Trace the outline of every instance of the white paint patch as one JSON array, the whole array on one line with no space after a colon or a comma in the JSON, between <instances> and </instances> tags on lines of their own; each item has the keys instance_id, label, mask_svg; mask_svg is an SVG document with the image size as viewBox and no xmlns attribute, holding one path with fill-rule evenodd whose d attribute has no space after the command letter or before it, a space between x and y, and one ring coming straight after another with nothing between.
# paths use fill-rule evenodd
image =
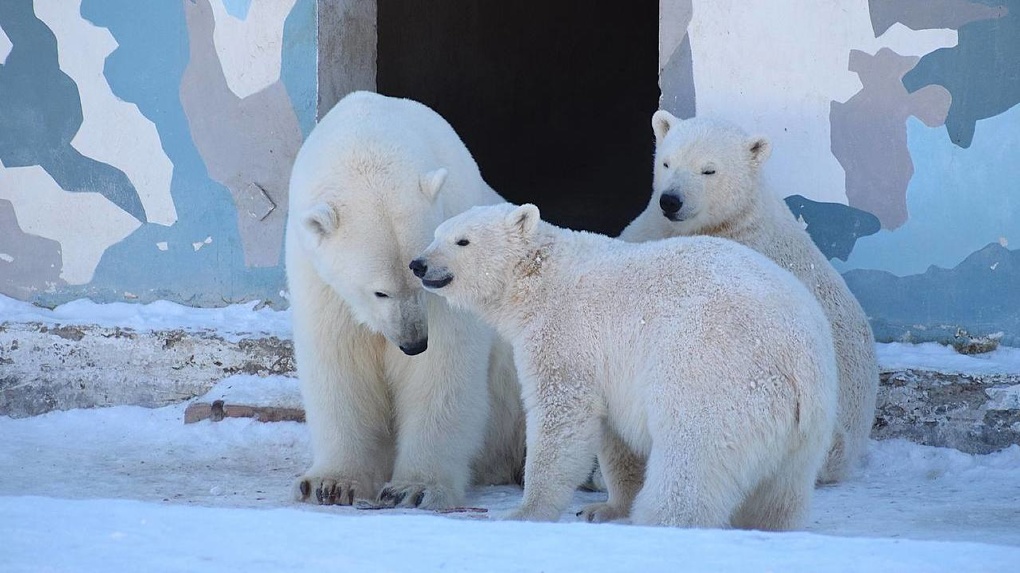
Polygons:
<instances>
[{"instance_id":1,"label":"white paint patch","mask_svg":"<svg viewBox=\"0 0 1020 573\"><path fill-rule=\"evenodd\" d=\"M280 77L282 62L283 29L287 17L297 0L253 0L246 18L241 20L229 14L222 0L210 0L215 22L214 42L228 86L238 97L245 98L277 82Z\"/></svg>"},{"instance_id":2,"label":"white paint patch","mask_svg":"<svg viewBox=\"0 0 1020 573\"><path fill-rule=\"evenodd\" d=\"M118 45L108 29L98 27L80 17L80 0L36 0L34 4L35 13L53 32L57 39L59 66L77 84L83 112L83 124L70 144L84 155L117 168L124 172L137 191L148 221L168 226L178 220L170 189L173 165L163 150L159 135L154 124L142 115L135 104L123 101L113 93L103 74L105 59Z\"/></svg>"},{"instance_id":3,"label":"white paint patch","mask_svg":"<svg viewBox=\"0 0 1020 573\"><path fill-rule=\"evenodd\" d=\"M21 228L28 233L60 242L63 264L60 275L69 285L85 284L91 281L96 267L106 249L122 240L139 227L141 223L98 193L70 193L63 190L40 165L0 169L0 198L11 201Z\"/></svg>"},{"instance_id":4,"label":"white paint patch","mask_svg":"<svg viewBox=\"0 0 1020 573\"><path fill-rule=\"evenodd\" d=\"M6 64L6 59L10 53L13 47L12 43L1 27L0 28L0 65Z\"/></svg>"},{"instance_id":5,"label":"white paint patch","mask_svg":"<svg viewBox=\"0 0 1020 573\"><path fill-rule=\"evenodd\" d=\"M0 253L0 260L5 261L3 262L11 263L15 260L14 257L6 253Z\"/></svg>"},{"instance_id":6,"label":"white paint patch","mask_svg":"<svg viewBox=\"0 0 1020 573\"><path fill-rule=\"evenodd\" d=\"M156 247L161 251L167 251L168 249L168 242L164 241L156 243Z\"/></svg>"},{"instance_id":7,"label":"white paint patch","mask_svg":"<svg viewBox=\"0 0 1020 573\"><path fill-rule=\"evenodd\" d=\"M957 32L950 30L913 31L896 25L879 38L874 38L867 0L848 0L841 2L819 2L815 0L793 0L782 3L766 0L695 0L690 32L698 114L725 118L751 132L765 135L773 142L773 153L765 167L772 185L784 195L797 193L818 201L847 204L844 170L831 152L830 107L833 101L846 101L862 88L858 76L848 70L850 50L857 49L872 53L886 45L903 55L922 55L957 43Z\"/></svg>"},{"instance_id":8,"label":"white paint patch","mask_svg":"<svg viewBox=\"0 0 1020 573\"><path fill-rule=\"evenodd\" d=\"M999 237L998 241L1001 246L1005 248L1008 247L1009 242L1008 241L1005 237Z\"/></svg>"},{"instance_id":9,"label":"white paint patch","mask_svg":"<svg viewBox=\"0 0 1020 573\"><path fill-rule=\"evenodd\" d=\"M212 237L207 237L204 241L192 243L193 247L196 252L206 245L211 244L212 240Z\"/></svg>"}]
</instances>

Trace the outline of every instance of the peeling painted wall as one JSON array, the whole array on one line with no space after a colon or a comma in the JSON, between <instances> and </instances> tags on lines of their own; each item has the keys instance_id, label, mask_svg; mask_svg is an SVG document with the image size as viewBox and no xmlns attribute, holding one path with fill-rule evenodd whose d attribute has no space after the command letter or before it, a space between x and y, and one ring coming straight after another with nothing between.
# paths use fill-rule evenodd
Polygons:
<instances>
[{"instance_id":1,"label":"peeling painted wall","mask_svg":"<svg viewBox=\"0 0 1020 573\"><path fill-rule=\"evenodd\" d=\"M282 247L290 167L301 143L316 121L317 89L316 0L170 0L140 5L130 0L5 0L0 3L0 294L50 305L85 296L99 301L168 299L197 306L256 299L284 305Z\"/></svg>"},{"instance_id":2,"label":"peeling painted wall","mask_svg":"<svg viewBox=\"0 0 1020 573\"><path fill-rule=\"evenodd\" d=\"M289 167L300 144L320 116L349 90L375 88L375 0L170 0L139 5L131 0L3 0L0 4L0 293L48 305L86 296L101 301L167 299L199 306L259 298L283 306L284 271L281 258ZM1020 0L659 0L660 106L686 118L696 114L722 116L770 137L775 147L766 175L862 300L880 338L949 338L961 327L976 334L1003 331L1006 344L1020 345L1020 63Z\"/></svg>"},{"instance_id":3,"label":"peeling painted wall","mask_svg":"<svg viewBox=\"0 0 1020 573\"><path fill-rule=\"evenodd\" d=\"M766 171L770 187L786 200L862 302L880 339L951 339L961 327L973 334L1004 332L1003 342L1020 346L1020 156L1020 0L795 0L779 3L762 0L660 0L660 106L686 118L695 114L724 117L770 137L775 147Z\"/></svg>"}]
</instances>

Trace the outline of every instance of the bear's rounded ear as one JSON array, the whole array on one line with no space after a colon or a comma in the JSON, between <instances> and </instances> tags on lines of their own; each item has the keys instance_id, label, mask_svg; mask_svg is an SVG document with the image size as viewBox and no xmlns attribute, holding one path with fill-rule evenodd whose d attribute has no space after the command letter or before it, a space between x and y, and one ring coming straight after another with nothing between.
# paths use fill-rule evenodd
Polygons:
<instances>
[{"instance_id":1,"label":"bear's rounded ear","mask_svg":"<svg viewBox=\"0 0 1020 573\"><path fill-rule=\"evenodd\" d=\"M314 236L320 239L325 237L336 231L339 226L339 218L338 213L334 207L328 203L320 203L308 210L303 216L302 222L305 228Z\"/></svg>"},{"instance_id":2,"label":"bear's rounded ear","mask_svg":"<svg viewBox=\"0 0 1020 573\"><path fill-rule=\"evenodd\" d=\"M658 110L653 114L651 124L656 138L656 142L660 144L668 132L675 124L681 120L666 110Z\"/></svg>"},{"instance_id":3,"label":"bear's rounded ear","mask_svg":"<svg viewBox=\"0 0 1020 573\"><path fill-rule=\"evenodd\" d=\"M771 145L767 138L760 136L749 138L747 145L750 155L751 164L755 167L760 167L769 157L771 153Z\"/></svg>"},{"instance_id":4,"label":"bear's rounded ear","mask_svg":"<svg viewBox=\"0 0 1020 573\"><path fill-rule=\"evenodd\" d=\"M519 231L525 235L531 235L537 226L540 219L540 213L538 207L533 204L524 204L514 209L507 215L506 219L507 223L510 227Z\"/></svg>"},{"instance_id":5,"label":"bear's rounded ear","mask_svg":"<svg viewBox=\"0 0 1020 573\"><path fill-rule=\"evenodd\" d=\"M424 174L420 177L419 186L423 194L431 201L433 201L444 183L448 173L445 168L439 168Z\"/></svg>"}]
</instances>

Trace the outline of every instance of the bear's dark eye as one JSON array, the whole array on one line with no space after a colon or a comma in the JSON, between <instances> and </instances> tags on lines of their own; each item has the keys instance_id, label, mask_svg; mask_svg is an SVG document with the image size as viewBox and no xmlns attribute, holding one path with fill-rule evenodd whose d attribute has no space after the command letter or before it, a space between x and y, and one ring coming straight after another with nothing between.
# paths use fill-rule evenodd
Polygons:
<instances>
[{"instance_id":1,"label":"bear's dark eye","mask_svg":"<svg viewBox=\"0 0 1020 573\"><path fill-rule=\"evenodd\" d=\"M389 295L385 293L380 291L377 291L373 294L378 298L389 298Z\"/></svg>"},{"instance_id":2,"label":"bear's dark eye","mask_svg":"<svg viewBox=\"0 0 1020 573\"><path fill-rule=\"evenodd\" d=\"M668 169L669 168L669 164L668 161L663 161L662 165L663 167Z\"/></svg>"},{"instance_id":3,"label":"bear's dark eye","mask_svg":"<svg viewBox=\"0 0 1020 573\"><path fill-rule=\"evenodd\" d=\"M712 175L716 173L716 170L713 168L705 168L702 172L703 175Z\"/></svg>"},{"instance_id":4,"label":"bear's dark eye","mask_svg":"<svg viewBox=\"0 0 1020 573\"><path fill-rule=\"evenodd\" d=\"M461 246L466 246L470 244L470 241L467 239L461 239L456 242L456 245Z\"/></svg>"}]
</instances>

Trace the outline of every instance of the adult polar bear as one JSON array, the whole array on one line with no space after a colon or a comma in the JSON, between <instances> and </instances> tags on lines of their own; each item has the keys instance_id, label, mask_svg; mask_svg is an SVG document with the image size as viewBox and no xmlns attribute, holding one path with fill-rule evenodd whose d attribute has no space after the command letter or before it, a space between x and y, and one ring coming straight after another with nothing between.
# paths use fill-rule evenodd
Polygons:
<instances>
[{"instance_id":1,"label":"adult polar bear","mask_svg":"<svg viewBox=\"0 0 1020 573\"><path fill-rule=\"evenodd\" d=\"M564 230L540 221L537 207L504 205L473 208L440 225L429 248L409 265L427 288L445 296L453 304L478 312L512 342L526 407L528 451L523 505L510 518L555 521L590 470L596 450L609 490L609 503L585 511L631 516L637 524L789 530L801 524L808 510L815 481L830 442L836 407L836 365L829 325L821 308L802 284L765 257L737 243L710 237L682 238L633 245L596 234ZM633 475L631 465L617 466L630 455L648 459L645 475Z\"/></svg>"},{"instance_id":2,"label":"adult polar bear","mask_svg":"<svg viewBox=\"0 0 1020 573\"><path fill-rule=\"evenodd\" d=\"M384 504L437 508L459 504L472 477L479 483L510 483L519 479L524 462L523 414L509 345L496 339L494 332L469 314L451 308L440 298L424 292L406 264L430 242L434 229L447 218L472 206L503 201L483 180L472 157L450 125L431 109L417 102L358 91L342 99L313 130L296 158L290 183L290 207L286 238L286 263L293 320L295 354L313 450L313 465L296 482L297 499L327 504L351 504L356 499L377 500Z\"/></svg>"},{"instance_id":3,"label":"adult polar bear","mask_svg":"<svg viewBox=\"0 0 1020 573\"><path fill-rule=\"evenodd\" d=\"M681 120L661 109L653 115L652 122L656 143L652 198L648 206L619 236L623 240L637 242L686 235L713 235L737 241L765 255L795 275L814 293L831 323L839 370L839 399L838 422L826 464L819 476L821 482L841 481L864 453L873 422L879 378L873 335L864 311L846 285L781 199L762 187L759 169L770 153L769 142L763 138L749 136L729 123L699 118Z\"/></svg>"}]
</instances>

